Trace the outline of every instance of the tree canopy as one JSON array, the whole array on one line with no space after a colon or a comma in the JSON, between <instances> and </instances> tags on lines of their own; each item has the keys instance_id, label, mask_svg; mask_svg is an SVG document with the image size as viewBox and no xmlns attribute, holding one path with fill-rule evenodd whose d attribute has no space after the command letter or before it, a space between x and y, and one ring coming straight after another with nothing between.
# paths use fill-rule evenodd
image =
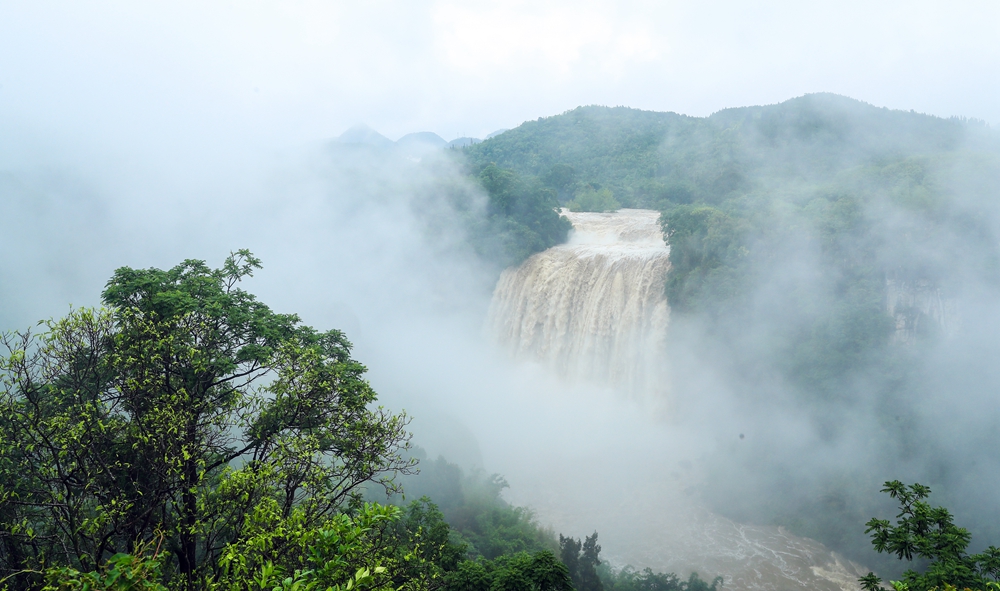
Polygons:
<instances>
[{"instance_id":1,"label":"tree canopy","mask_svg":"<svg viewBox=\"0 0 1000 591\"><path fill-rule=\"evenodd\" d=\"M1000 577L1000 549L992 546L977 554L966 553L972 537L969 531L956 525L951 514L945 507L933 507L925 500L931 493L930 488L919 484L906 485L898 480L885 482L882 492L899 501L900 512L894 525L888 520L873 518L868 522L866 531L875 550L880 553L894 554L897 558L908 562L919 560L927 564L923 574L909 568L903 575L902 581L892 583L895 588L910 591L927 591L949 587L963 589L979 589L996 588L996 582ZM881 589L881 579L872 572L859 580L865 590L874 591Z\"/></svg>"},{"instance_id":2,"label":"tree canopy","mask_svg":"<svg viewBox=\"0 0 1000 591\"><path fill-rule=\"evenodd\" d=\"M5 351L0 360L0 588L14 590L164 591L170 589L222 591L339 591L369 589L376 591L495 591L499 589L570 591L574 584L568 568L557 557L555 535L539 526L528 509L510 506L499 497L507 482L501 476L467 476L441 458L417 476L418 450L409 447L408 417L375 406L376 397L344 334L305 327L296 315L275 313L239 286L261 263L246 250L232 253L218 270L191 259L169 270L118 268L103 292L104 308L72 310L66 317L40 323L41 331L6 332L0 338ZM428 496L401 506L403 481L416 493L430 492L444 503L444 512ZM597 564L596 534L585 543L583 563ZM588 581L600 584L591 565Z\"/></svg>"},{"instance_id":3,"label":"tree canopy","mask_svg":"<svg viewBox=\"0 0 1000 591\"><path fill-rule=\"evenodd\" d=\"M483 258L504 267L518 264L533 254L566 241L571 224L565 217L560 215L556 191L544 186L535 179L523 176L512 170L502 168L490 163L483 166L474 177L487 194L488 198L485 217L471 217L469 231L473 246Z\"/></svg>"},{"instance_id":4,"label":"tree canopy","mask_svg":"<svg viewBox=\"0 0 1000 591\"><path fill-rule=\"evenodd\" d=\"M566 207L574 212L616 212L621 206L619 202L615 199L612 192L606 188L596 189L589 186L580 190L572 200L566 203Z\"/></svg>"},{"instance_id":5,"label":"tree canopy","mask_svg":"<svg viewBox=\"0 0 1000 591\"><path fill-rule=\"evenodd\" d=\"M28 331L5 333L0 341L7 350L0 363L0 571L29 587L36 574L56 564L91 572L119 553L131 553L158 538L171 558L163 567L174 585L192 588L221 577L227 548L247 543L261 522L307 528L337 521L347 507L360 508L362 485L376 483L388 491L396 491L395 474L408 471L414 463L400 454L408 447L407 416L371 406L377 396L364 378L365 367L350 357L351 344L339 330L319 332L302 324L296 315L275 313L237 285L261 265L248 251L231 254L220 270L191 259L169 270L120 268L102 294L105 308L73 310L66 318L44 322L40 335ZM275 563L291 550L288 540L275 540L269 550Z\"/></svg>"}]
</instances>

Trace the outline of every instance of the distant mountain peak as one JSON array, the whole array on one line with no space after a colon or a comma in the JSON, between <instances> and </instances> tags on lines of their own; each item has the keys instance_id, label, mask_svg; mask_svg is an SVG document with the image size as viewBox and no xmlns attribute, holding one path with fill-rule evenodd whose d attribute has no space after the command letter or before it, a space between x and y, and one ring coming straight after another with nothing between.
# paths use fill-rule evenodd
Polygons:
<instances>
[{"instance_id":1,"label":"distant mountain peak","mask_svg":"<svg viewBox=\"0 0 1000 591\"><path fill-rule=\"evenodd\" d=\"M387 147L393 144L393 141L382 135L364 123L353 126L337 137L335 141L342 144L357 144L381 147Z\"/></svg>"}]
</instances>

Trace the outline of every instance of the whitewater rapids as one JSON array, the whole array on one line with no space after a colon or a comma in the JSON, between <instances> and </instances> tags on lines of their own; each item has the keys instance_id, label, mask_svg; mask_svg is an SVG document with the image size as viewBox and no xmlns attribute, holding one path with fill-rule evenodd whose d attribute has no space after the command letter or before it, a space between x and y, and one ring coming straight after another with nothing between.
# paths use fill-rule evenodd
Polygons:
<instances>
[{"instance_id":1,"label":"whitewater rapids","mask_svg":"<svg viewBox=\"0 0 1000 591\"><path fill-rule=\"evenodd\" d=\"M519 266L503 271L495 289L487 321L494 338L518 358L538 360L565 377L608 385L634 396L661 388L664 383L661 353L669 320L669 309L664 293L664 283L669 267L669 248L664 242L657 211L625 209L615 213L575 213L562 210L574 226L567 243L534 255Z\"/></svg>"}]
</instances>

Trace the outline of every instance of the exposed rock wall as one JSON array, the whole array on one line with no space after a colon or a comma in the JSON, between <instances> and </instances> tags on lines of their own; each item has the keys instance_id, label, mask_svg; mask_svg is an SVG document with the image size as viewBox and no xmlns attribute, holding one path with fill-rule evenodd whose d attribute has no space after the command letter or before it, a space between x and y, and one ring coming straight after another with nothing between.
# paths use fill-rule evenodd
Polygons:
<instances>
[{"instance_id":1,"label":"exposed rock wall","mask_svg":"<svg viewBox=\"0 0 1000 591\"><path fill-rule=\"evenodd\" d=\"M895 344L909 344L924 336L941 335L946 337L954 335L959 319L959 311L956 299L948 296L941 286L927 279L909 278L900 273L892 272L886 274L886 309L888 314L895 319L896 329L892 339Z\"/></svg>"}]
</instances>

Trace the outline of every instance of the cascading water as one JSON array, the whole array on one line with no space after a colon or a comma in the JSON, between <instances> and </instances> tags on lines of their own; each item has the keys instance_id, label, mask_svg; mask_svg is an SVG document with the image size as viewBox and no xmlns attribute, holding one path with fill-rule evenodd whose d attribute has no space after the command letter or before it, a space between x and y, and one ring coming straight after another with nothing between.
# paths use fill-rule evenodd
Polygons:
<instances>
[{"instance_id":1,"label":"cascading water","mask_svg":"<svg viewBox=\"0 0 1000 591\"><path fill-rule=\"evenodd\" d=\"M658 220L658 212L645 210L622 210L616 213L564 213L574 225L569 241L533 256L518 267L506 270L501 276L494 292L488 321L494 336L520 358L532 358L551 365L563 376L606 384L636 394L660 387L663 383L661 349L666 332L669 310L664 293L664 282L669 266L669 248L664 242Z\"/></svg>"},{"instance_id":2,"label":"cascading water","mask_svg":"<svg viewBox=\"0 0 1000 591\"><path fill-rule=\"evenodd\" d=\"M690 484L699 478L671 431L683 429L683 424L661 425L660 437L638 434L645 427L635 423L615 423L622 416L603 409L614 439L575 459L519 464L521 481L533 484L521 487L518 502L532 506L539 518L559 531L586 535L596 527L607 550L605 558L612 562L686 574L694 570L708 576L723 575L726 589L773 591L786 590L857 591L857 577L867 570L841 557L814 540L798 537L779 527L739 524L712 512L693 496ZM600 382L622 392L662 394L666 390L665 353L669 311L663 288L669 267L669 246L664 243L656 211L622 210L616 213L565 213L575 226L568 242L537 254L501 275L493 295L487 325L494 338L518 358L540 361L571 381Z\"/></svg>"}]
</instances>

